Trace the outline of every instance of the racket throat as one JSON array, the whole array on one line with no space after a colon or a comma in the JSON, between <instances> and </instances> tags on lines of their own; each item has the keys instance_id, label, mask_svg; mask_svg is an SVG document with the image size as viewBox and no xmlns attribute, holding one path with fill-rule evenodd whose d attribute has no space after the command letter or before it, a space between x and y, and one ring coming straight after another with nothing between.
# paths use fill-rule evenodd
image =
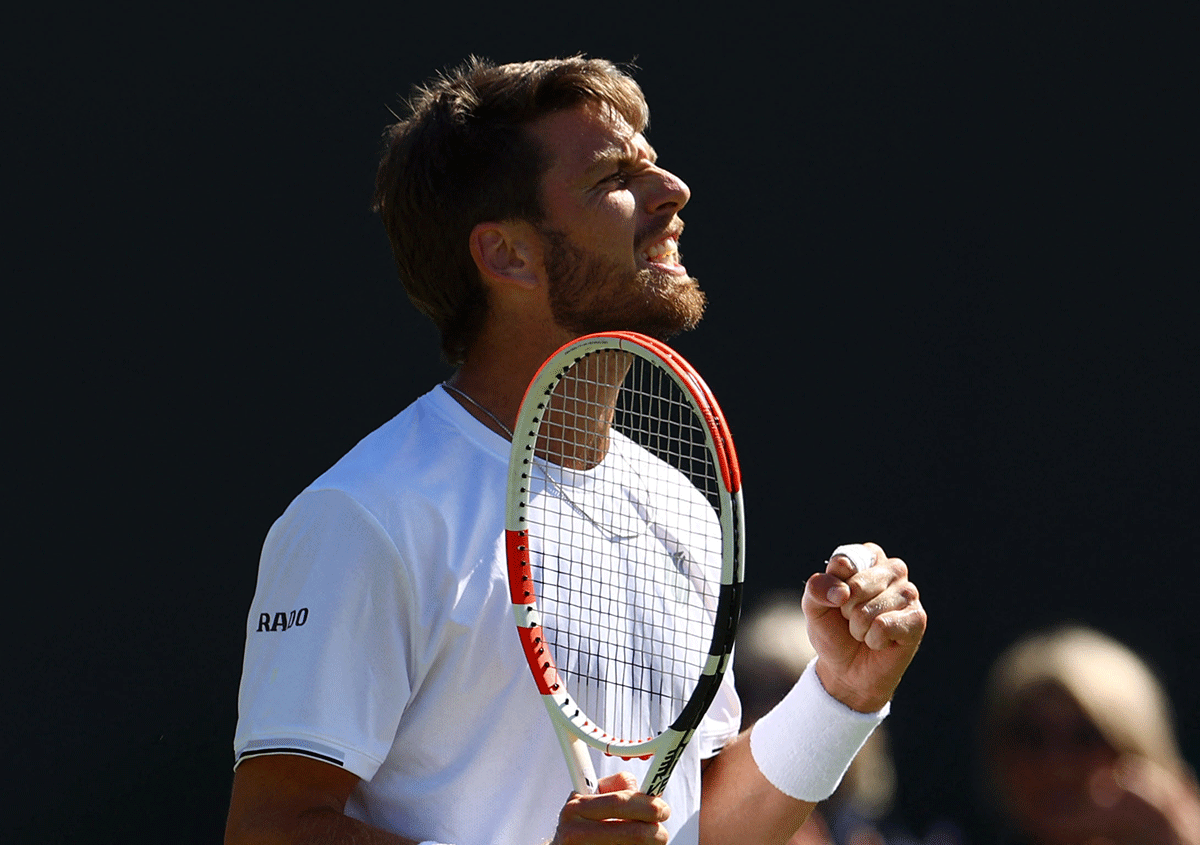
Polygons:
<instances>
[{"instance_id":1,"label":"racket throat","mask_svg":"<svg viewBox=\"0 0 1200 845\"><path fill-rule=\"evenodd\" d=\"M640 789L644 794L655 796L662 794L676 766L685 752L694 730L682 731L669 729L657 738L665 749L654 758L652 765L643 780Z\"/></svg>"}]
</instances>

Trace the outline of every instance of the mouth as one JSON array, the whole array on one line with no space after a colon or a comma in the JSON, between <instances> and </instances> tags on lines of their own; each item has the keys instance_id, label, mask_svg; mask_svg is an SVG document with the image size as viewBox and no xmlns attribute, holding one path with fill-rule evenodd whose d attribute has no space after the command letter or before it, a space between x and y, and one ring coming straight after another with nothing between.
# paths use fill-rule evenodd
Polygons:
<instances>
[{"instance_id":1,"label":"mouth","mask_svg":"<svg viewBox=\"0 0 1200 845\"><path fill-rule=\"evenodd\" d=\"M681 260L677 236L673 234L667 234L652 243L641 252L641 258L655 268L674 274L682 274L686 272Z\"/></svg>"}]
</instances>

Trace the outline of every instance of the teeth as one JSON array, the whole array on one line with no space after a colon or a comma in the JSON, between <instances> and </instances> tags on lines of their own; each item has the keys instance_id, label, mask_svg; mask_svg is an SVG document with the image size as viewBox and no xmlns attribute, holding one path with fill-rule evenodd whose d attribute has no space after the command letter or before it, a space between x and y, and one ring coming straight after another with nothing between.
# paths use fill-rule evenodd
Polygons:
<instances>
[{"instance_id":1,"label":"teeth","mask_svg":"<svg viewBox=\"0 0 1200 845\"><path fill-rule=\"evenodd\" d=\"M652 245L643 252L644 257L651 261L665 257L669 257L674 261L678 246L677 241L673 238L669 237Z\"/></svg>"}]
</instances>

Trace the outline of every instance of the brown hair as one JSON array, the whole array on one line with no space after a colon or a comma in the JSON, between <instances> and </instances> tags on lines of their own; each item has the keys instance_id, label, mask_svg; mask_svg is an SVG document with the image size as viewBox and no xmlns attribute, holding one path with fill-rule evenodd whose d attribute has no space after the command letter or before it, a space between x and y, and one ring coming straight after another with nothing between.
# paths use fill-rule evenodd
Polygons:
<instances>
[{"instance_id":1,"label":"brown hair","mask_svg":"<svg viewBox=\"0 0 1200 845\"><path fill-rule=\"evenodd\" d=\"M513 220L541 223L540 178L550 164L548 154L524 129L542 116L592 101L610 105L639 132L648 124L648 109L638 84L609 61L577 57L501 65L475 57L414 90L405 115L385 132L385 148L377 173L372 208L381 214L402 283L415 306L435 323L441 333L443 354L452 365L462 363L487 314L487 296L469 251L469 233L479 222Z\"/></svg>"}]
</instances>

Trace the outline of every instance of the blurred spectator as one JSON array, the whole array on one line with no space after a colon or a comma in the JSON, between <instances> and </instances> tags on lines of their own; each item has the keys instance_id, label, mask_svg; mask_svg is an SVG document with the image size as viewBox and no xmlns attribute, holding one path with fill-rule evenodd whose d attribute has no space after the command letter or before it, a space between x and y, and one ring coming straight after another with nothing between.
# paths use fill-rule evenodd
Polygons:
<instances>
[{"instance_id":1,"label":"blurred spectator","mask_svg":"<svg viewBox=\"0 0 1200 845\"><path fill-rule=\"evenodd\" d=\"M1001 818L997 841L1043 845L1200 845L1200 797L1194 775L1183 759L1176 742L1168 697L1147 664L1123 645L1092 629L1070 625L1027 637L1009 648L991 669L981 721L981 743L989 790Z\"/></svg>"},{"instance_id":2,"label":"blurred spectator","mask_svg":"<svg viewBox=\"0 0 1200 845\"><path fill-rule=\"evenodd\" d=\"M890 752L886 722L874 731L855 759L835 794L819 805L788 845L960 845L962 839L953 825L939 824L923 839L911 836L895 817L896 774ZM808 639L800 593L777 592L746 612L739 626L734 670L736 685L743 704L743 729L769 711L791 688L815 653Z\"/></svg>"}]
</instances>

